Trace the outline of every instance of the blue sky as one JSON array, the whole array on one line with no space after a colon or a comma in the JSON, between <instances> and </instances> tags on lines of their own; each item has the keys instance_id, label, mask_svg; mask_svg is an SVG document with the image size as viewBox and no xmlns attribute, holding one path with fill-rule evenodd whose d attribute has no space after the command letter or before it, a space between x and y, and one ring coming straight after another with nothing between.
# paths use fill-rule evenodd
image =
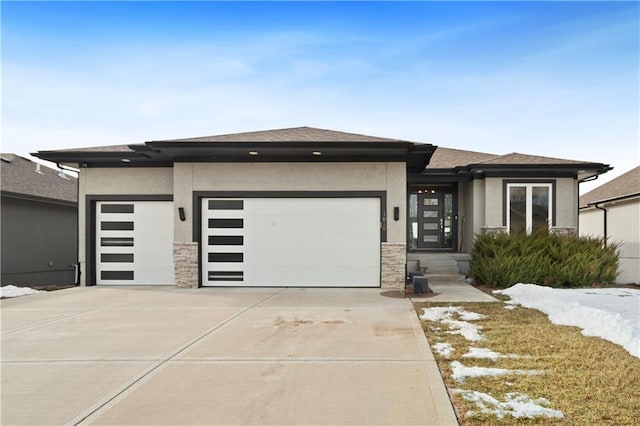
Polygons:
<instances>
[{"instance_id":1,"label":"blue sky","mask_svg":"<svg viewBox=\"0 0 640 426\"><path fill-rule=\"evenodd\" d=\"M496 153L518 152L609 163L617 168L597 182L605 181L639 164L639 6L637 2L235 2L2 2L2 151L24 154L38 150L131 143L153 140L299 126L303 125L432 143L440 146Z\"/></svg>"}]
</instances>

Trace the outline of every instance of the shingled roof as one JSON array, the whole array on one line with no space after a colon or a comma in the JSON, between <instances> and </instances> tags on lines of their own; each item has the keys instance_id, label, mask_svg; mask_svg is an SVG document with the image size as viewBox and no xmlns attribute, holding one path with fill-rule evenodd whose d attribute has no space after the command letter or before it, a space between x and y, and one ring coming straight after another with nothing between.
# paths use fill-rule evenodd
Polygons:
<instances>
[{"instance_id":1,"label":"shingled roof","mask_svg":"<svg viewBox=\"0 0 640 426\"><path fill-rule=\"evenodd\" d=\"M429 169L449 169L460 166L464 166L471 164L479 163L486 160L498 157L500 157L494 154L448 148L438 147L434 153L428 166Z\"/></svg>"},{"instance_id":2,"label":"shingled roof","mask_svg":"<svg viewBox=\"0 0 640 426\"><path fill-rule=\"evenodd\" d=\"M229 142L240 143L244 142L248 143L263 142L397 142L397 139L370 136L366 135L303 126L303 127L290 128L248 132L190 138L155 141L152 142Z\"/></svg>"},{"instance_id":3,"label":"shingled roof","mask_svg":"<svg viewBox=\"0 0 640 426\"><path fill-rule=\"evenodd\" d=\"M640 165L618 177L596 188L580 197L580 208L586 207L591 204L640 196Z\"/></svg>"},{"instance_id":4,"label":"shingled roof","mask_svg":"<svg viewBox=\"0 0 640 426\"><path fill-rule=\"evenodd\" d=\"M0 166L1 174L1 184L0 188L3 195L21 196L43 198L60 201L77 203L77 178L70 176L60 177L58 171L34 162L18 155L9 153L2 153Z\"/></svg>"},{"instance_id":5,"label":"shingled roof","mask_svg":"<svg viewBox=\"0 0 640 426\"><path fill-rule=\"evenodd\" d=\"M484 164L489 165L528 165L532 166L539 165L575 165L582 164L585 162L572 160L516 153L511 153L503 155L499 155L480 152L438 147L431 159L428 169L450 168Z\"/></svg>"}]
</instances>

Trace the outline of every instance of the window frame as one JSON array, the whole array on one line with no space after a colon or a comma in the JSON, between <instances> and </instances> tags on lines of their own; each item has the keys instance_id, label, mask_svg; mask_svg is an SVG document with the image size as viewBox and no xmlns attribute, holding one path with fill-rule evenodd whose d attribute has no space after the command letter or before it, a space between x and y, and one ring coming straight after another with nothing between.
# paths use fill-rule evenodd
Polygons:
<instances>
[{"instance_id":1,"label":"window frame","mask_svg":"<svg viewBox=\"0 0 640 426\"><path fill-rule=\"evenodd\" d=\"M550 229L556 225L556 180L503 180L503 225L508 233L511 233L510 224L510 188L515 187L526 187L526 234L528 235L532 232L533 224L533 199L532 195L534 187L544 187L549 189L548 225Z\"/></svg>"}]
</instances>

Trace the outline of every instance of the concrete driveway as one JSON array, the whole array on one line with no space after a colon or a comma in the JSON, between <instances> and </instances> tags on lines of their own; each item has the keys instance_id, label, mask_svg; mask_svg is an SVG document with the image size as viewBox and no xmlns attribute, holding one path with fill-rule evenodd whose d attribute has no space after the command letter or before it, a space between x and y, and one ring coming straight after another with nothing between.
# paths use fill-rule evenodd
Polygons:
<instances>
[{"instance_id":1,"label":"concrete driveway","mask_svg":"<svg viewBox=\"0 0 640 426\"><path fill-rule=\"evenodd\" d=\"M62 290L2 301L2 425L115 424L121 425L300 424L386 424L453 425L458 424L437 368L410 301L379 289L233 289L229 288L186 290L158 287L93 287Z\"/></svg>"}]
</instances>

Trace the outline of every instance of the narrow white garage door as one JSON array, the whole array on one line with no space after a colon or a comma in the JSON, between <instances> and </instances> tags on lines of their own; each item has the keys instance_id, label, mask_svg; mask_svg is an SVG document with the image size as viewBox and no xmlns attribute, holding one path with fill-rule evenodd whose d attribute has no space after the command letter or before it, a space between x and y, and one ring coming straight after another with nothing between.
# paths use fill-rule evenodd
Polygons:
<instances>
[{"instance_id":1,"label":"narrow white garage door","mask_svg":"<svg viewBox=\"0 0 640 426\"><path fill-rule=\"evenodd\" d=\"M173 202L153 201L135 202L122 201L118 202L96 202L96 284L129 285L174 285L173 242Z\"/></svg>"},{"instance_id":2,"label":"narrow white garage door","mask_svg":"<svg viewBox=\"0 0 640 426\"><path fill-rule=\"evenodd\" d=\"M203 199L202 208L202 283L206 286L281 286L304 287L380 287L380 198L270 198L218 199Z\"/></svg>"}]
</instances>

